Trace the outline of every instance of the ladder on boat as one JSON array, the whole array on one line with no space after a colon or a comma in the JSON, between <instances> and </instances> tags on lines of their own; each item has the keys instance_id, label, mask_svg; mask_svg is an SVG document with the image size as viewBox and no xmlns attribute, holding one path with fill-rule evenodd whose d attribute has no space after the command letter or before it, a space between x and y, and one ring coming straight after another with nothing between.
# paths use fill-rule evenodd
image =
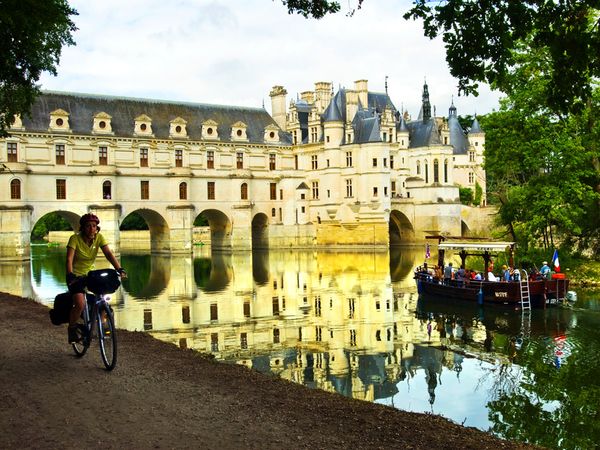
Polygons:
<instances>
[{"instance_id":1,"label":"ladder on boat","mask_svg":"<svg viewBox=\"0 0 600 450\"><path fill-rule=\"evenodd\" d=\"M528 275L525 270L520 270L521 279L520 282L520 291L521 307L522 311L529 310L531 309L530 292L529 286Z\"/></svg>"}]
</instances>

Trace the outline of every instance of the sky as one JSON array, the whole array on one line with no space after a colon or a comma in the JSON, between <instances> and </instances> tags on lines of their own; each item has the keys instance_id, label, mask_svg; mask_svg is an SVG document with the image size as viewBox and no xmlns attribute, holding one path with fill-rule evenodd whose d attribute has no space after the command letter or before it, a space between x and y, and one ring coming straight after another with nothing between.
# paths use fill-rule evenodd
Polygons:
<instances>
[{"instance_id":1,"label":"sky","mask_svg":"<svg viewBox=\"0 0 600 450\"><path fill-rule=\"evenodd\" d=\"M79 12L73 19L78 29L73 35L77 45L63 48L57 76L45 73L40 80L41 89L221 105L271 108L269 93L274 85L284 86L288 93L288 103L305 91L314 90L314 83L322 81L332 82L335 90L353 87L356 80L367 79L369 91L384 92L387 75L388 92L396 108L406 110L415 118L419 113L423 83L428 82L431 105L438 115L447 116L452 100L460 115L485 114L498 108L499 94L483 86L478 97L457 95L457 81L449 74L442 40L430 40L423 35L421 22L405 21L402 16L410 8L411 0L365 0L362 8L349 18L345 13L356 6L356 0L341 0L342 12L317 20L289 14L280 0L70 0L69 4Z\"/></svg>"}]
</instances>

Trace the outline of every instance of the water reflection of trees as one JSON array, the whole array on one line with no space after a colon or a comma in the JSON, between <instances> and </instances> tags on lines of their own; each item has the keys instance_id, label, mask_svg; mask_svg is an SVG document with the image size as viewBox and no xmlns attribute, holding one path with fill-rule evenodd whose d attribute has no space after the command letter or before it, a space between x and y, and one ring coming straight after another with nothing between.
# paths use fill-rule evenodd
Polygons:
<instances>
[{"instance_id":1,"label":"water reflection of trees","mask_svg":"<svg viewBox=\"0 0 600 450\"><path fill-rule=\"evenodd\" d=\"M166 256L146 254L133 254L125 255L121 255L121 263L123 267L127 269L128 278L123 281L123 288L131 295L138 298L151 298L159 296L166 288L170 280L171 270L170 257Z\"/></svg>"},{"instance_id":2,"label":"water reflection of trees","mask_svg":"<svg viewBox=\"0 0 600 450\"><path fill-rule=\"evenodd\" d=\"M194 279L197 286L204 292L219 292L226 288L229 284L232 278L232 268L230 255L220 254L213 254L211 258L203 257L194 258L193 267L194 265Z\"/></svg>"}]
</instances>

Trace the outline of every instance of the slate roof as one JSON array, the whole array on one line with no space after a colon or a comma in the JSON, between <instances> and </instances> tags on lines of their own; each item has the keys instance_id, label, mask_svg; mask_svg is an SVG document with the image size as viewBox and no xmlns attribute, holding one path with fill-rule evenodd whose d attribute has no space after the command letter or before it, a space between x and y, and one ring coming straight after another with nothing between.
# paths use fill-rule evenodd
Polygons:
<instances>
[{"instance_id":1,"label":"slate roof","mask_svg":"<svg viewBox=\"0 0 600 450\"><path fill-rule=\"evenodd\" d=\"M359 109L355 115L352 123L355 135L354 136L354 143L381 142L380 127L380 123L378 115L372 110Z\"/></svg>"},{"instance_id":2,"label":"slate roof","mask_svg":"<svg viewBox=\"0 0 600 450\"><path fill-rule=\"evenodd\" d=\"M168 139L171 121L179 116L188 122L186 127L189 140L201 140L202 123L210 119L218 123L217 132L221 141L227 142L231 140L231 126L239 120L247 125L246 133L250 143L264 143L264 129L269 125L278 125L264 108L257 108L168 101L149 99L118 97L66 92L43 91L35 101L31 110L31 117L26 116L22 118L23 125L27 131L48 131L50 113L58 109L62 109L69 113L69 123L71 131L78 134L92 134L93 118L98 113L103 112L112 116L111 124L115 137L132 137L136 117L145 114L152 118L152 129L155 139ZM291 135L280 130L279 134L282 145L291 144Z\"/></svg>"},{"instance_id":3,"label":"slate roof","mask_svg":"<svg viewBox=\"0 0 600 450\"><path fill-rule=\"evenodd\" d=\"M468 139L456 115L451 115L448 119L448 125L450 137L450 143L453 147L453 154L467 154L469 148L469 144Z\"/></svg>"},{"instance_id":4,"label":"slate roof","mask_svg":"<svg viewBox=\"0 0 600 450\"><path fill-rule=\"evenodd\" d=\"M419 120L407 123L407 127L409 131L410 141L409 148L427 147L433 145L442 145L438 128L435 119L432 118L424 122Z\"/></svg>"}]
</instances>

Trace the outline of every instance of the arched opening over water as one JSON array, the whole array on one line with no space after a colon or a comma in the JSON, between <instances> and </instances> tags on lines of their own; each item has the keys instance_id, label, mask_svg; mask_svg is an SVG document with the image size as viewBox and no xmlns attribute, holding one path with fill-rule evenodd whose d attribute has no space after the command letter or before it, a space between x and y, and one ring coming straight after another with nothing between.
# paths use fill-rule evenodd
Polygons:
<instances>
[{"instance_id":1,"label":"arched opening over water","mask_svg":"<svg viewBox=\"0 0 600 450\"><path fill-rule=\"evenodd\" d=\"M252 249L268 249L268 217L263 213L259 213L254 216L252 223Z\"/></svg>"},{"instance_id":2,"label":"arched opening over water","mask_svg":"<svg viewBox=\"0 0 600 450\"><path fill-rule=\"evenodd\" d=\"M414 229L410 221L404 213L394 210L390 213L389 226L389 238L390 246L405 244L414 241Z\"/></svg>"},{"instance_id":3,"label":"arched opening over water","mask_svg":"<svg viewBox=\"0 0 600 450\"><path fill-rule=\"evenodd\" d=\"M221 211L214 209L208 209L203 211L195 218L194 225L198 227L209 227L210 235L211 252L229 249L231 249L231 240L232 224L228 216Z\"/></svg>"},{"instance_id":4,"label":"arched opening over water","mask_svg":"<svg viewBox=\"0 0 600 450\"><path fill-rule=\"evenodd\" d=\"M79 220L81 216L74 212L62 210L45 213L33 224L31 232L31 242L37 242L46 241L50 238L49 233L53 231L66 231L79 232Z\"/></svg>"},{"instance_id":5,"label":"arched opening over water","mask_svg":"<svg viewBox=\"0 0 600 450\"><path fill-rule=\"evenodd\" d=\"M466 222L462 221L461 222L461 236L470 236L471 232L471 231Z\"/></svg>"},{"instance_id":6,"label":"arched opening over water","mask_svg":"<svg viewBox=\"0 0 600 450\"><path fill-rule=\"evenodd\" d=\"M150 248L152 253L168 253L170 250L170 229L165 219L158 212L148 209L138 209L127 215L121 223L120 230L124 231L129 230L134 230L143 231L145 228L149 230ZM145 240L143 234L138 238L141 240ZM137 224L132 226L132 221ZM147 227L144 227L143 220Z\"/></svg>"}]
</instances>

